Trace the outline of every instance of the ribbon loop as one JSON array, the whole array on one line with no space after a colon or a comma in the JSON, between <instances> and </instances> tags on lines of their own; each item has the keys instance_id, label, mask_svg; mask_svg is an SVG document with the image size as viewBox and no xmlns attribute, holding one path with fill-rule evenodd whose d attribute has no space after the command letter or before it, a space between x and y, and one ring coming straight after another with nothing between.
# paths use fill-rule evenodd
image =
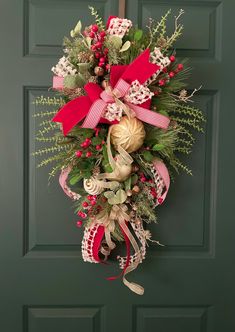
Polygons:
<instances>
[{"instance_id":1,"label":"ribbon loop","mask_svg":"<svg viewBox=\"0 0 235 332\"><path fill-rule=\"evenodd\" d=\"M51 121L57 122L61 122L63 126L63 132L65 136L75 125L85 118L82 128L95 128L100 121L109 102L110 103L117 103L129 117L135 116L145 122L161 128L167 128L169 124L169 118L143 107L135 105L131 103L127 103L124 98L128 91L132 82L137 80L142 84L158 70L159 66L150 62L149 60L150 54L150 50L146 49L130 64L126 66L113 66L110 75L110 82L115 82L114 86L108 87L103 91L98 84L92 83L88 83L84 87L88 95L76 98L65 105L61 109Z\"/></svg>"}]
</instances>

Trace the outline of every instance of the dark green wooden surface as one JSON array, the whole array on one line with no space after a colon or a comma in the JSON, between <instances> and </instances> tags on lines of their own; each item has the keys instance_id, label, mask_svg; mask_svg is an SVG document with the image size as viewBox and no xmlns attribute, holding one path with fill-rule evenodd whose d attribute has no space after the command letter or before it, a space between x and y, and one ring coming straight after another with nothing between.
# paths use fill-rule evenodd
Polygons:
<instances>
[{"instance_id":1,"label":"dark green wooden surface","mask_svg":"<svg viewBox=\"0 0 235 332\"><path fill-rule=\"evenodd\" d=\"M65 197L55 182L47 187L47 169L35 170L35 160L29 154L35 147L34 137L35 125L32 116L35 110L31 102L35 96L43 94L51 83L50 67L59 60L61 39L81 17L85 24L89 22L87 4L99 7L106 17L110 14L117 14L119 1L41 0L0 0L0 106L1 116L0 127L1 167L0 176L1 192L0 253L0 332L120 332L229 332L235 330L235 285L234 199L234 155L233 151L234 135L234 57L235 49L233 41L235 2L231 0L213 1L182 0L146 1L128 0L126 12L127 16L144 27L149 16L158 17L170 7L174 15L179 8L185 9L185 35L178 44L178 55L189 57L194 71L190 83L190 88L204 85L196 100L208 117L205 136L199 135L195 152L188 160L195 175L191 178L183 175L177 178L166 202L159 210L159 224L151 226L153 237L158 239L167 246L163 248L151 246L148 251L147 260L129 278L145 285L145 296L137 297L118 281L108 282L105 278L113 273L115 266L102 266L82 263L80 251L81 231L76 228L70 201Z\"/></svg>"}]
</instances>

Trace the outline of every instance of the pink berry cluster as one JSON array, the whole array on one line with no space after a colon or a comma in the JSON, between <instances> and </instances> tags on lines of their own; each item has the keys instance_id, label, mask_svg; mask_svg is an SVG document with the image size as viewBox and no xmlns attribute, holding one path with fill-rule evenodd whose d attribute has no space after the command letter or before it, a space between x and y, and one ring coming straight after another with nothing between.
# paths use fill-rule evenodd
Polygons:
<instances>
[{"instance_id":1,"label":"pink berry cluster","mask_svg":"<svg viewBox=\"0 0 235 332\"><path fill-rule=\"evenodd\" d=\"M162 87L172 78L180 71L182 71L184 67L182 63L179 63L176 69L172 70L169 73L167 67L164 68L163 71L166 75L167 73L167 77L159 80L158 83L159 87ZM174 63L176 59L174 55L171 55L169 58L172 64L173 63ZM157 90L153 93L156 95L157 95L161 92L158 90Z\"/></svg>"},{"instance_id":2,"label":"pink berry cluster","mask_svg":"<svg viewBox=\"0 0 235 332\"><path fill-rule=\"evenodd\" d=\"M98 62L98 66L100 67L104 67L108 70L109 69L109 65L107 64L108 60L108 52L109 52L108 48L104 47L104 42L106 34L107 33L103 30L99 31L99 29L98 25L94 24L96 25L92 25L90 29L89 36L92 40L91 50L94 52L94 55Z\"/></svg>"}]
</instances>

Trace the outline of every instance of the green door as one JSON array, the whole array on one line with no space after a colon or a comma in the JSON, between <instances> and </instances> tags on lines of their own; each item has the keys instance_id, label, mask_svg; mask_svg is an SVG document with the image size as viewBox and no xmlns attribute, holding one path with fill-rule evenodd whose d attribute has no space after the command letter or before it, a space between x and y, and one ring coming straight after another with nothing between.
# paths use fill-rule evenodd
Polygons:
<instances>
[{"instance_id":1,"label":"green door","mask_svg":"<svg viewBox=\"0 0 235 332\"><path fill-rule=\"evenodd\" d=\"M0 90L0 141L1 151L0 176L1 192L0 253L0 332L194 332L235 332L235 244L234 240L235 226L232 213L235 157L233 152L234 132L234 88L233 75L235 71L234 60L235 47L233 43L235 2L231 0L212 1L208 0L126 0L126 16L142 27L146 26L148 17L159 17L171 7L173 15L182 7L186 12L183 18L185 25L184 37L178 42L178 56L189 57L194 71L189 88L203 86L196 98L196 103L206 112L207 120L205 135L199 135L195 150L189 161L194 174L193 178L183 175L177 178L164 205L159 208L159 224L151 227L153 238L158 239L166 247L150 246L146 260L133 275L134 280L145 286L145 296L138 296L131 292L118 281L107 281L106 277L113 273L114 266L93 265L82 261L80 247L82 231L75 227L76 221L70 200L65 197L56 181L47 186L47 169L36 169L36 161L30 154L35 148L34 138L36 127L33 100L46 92L51 83L50 69L60 56L62 39L80 18L87 24L90 20L87 8L88 4L96 7L107 18L108 14L118 15L118 0L0 0L0 57L1 61Z\"/></svg>"}]
</instances>

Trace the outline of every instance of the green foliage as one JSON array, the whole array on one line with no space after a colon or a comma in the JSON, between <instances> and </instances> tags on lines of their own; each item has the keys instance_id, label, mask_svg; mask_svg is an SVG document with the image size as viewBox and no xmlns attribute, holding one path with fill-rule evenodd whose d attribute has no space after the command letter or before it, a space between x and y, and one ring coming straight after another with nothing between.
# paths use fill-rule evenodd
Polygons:
<instances>
[{"instance_id":1,"label":"green foliage","mask_svg":"<svg viewBox=\"0 0 235 332\"><path fill-rule=\"evenodd\" d=\"M101 17L99 16L98 11L95 10L94 7L90 6L87 7L90 9L91 13L91 15L95 17L96 24L100 27L99 28L103 30L104 28L105 30L105 26L103 21Z\"/></svg>"}]
</instances>

